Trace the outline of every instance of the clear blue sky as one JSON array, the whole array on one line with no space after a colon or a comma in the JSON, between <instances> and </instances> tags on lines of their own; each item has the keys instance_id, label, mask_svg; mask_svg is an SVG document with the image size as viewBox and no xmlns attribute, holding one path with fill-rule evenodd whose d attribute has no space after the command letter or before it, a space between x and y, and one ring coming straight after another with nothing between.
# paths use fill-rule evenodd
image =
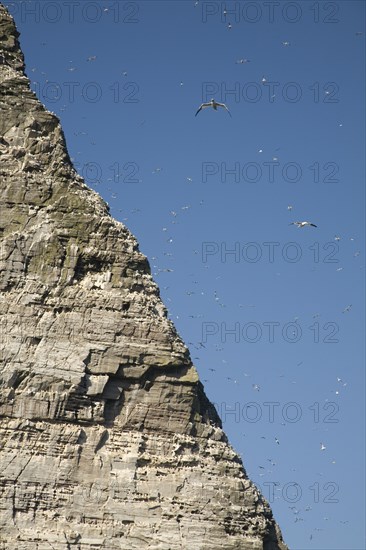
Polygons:
<instances>
[{"instance_id":1,"label":"clear blue sky","mask_svg":"<svg viewBox=\"0 0 366 550\"><path fill-rule=\"evenodd\" d=\"M209 398L216 404L233 447L242 455L247 471L269 501L291 550L364 550L364 400L364 287L365 273L364 244L365 58L365 3L360 1L334 2L280 2L271 13L266 2L227 2L227 11L237 4L237 14L224 14L224 2L185 1L91 2L7 2L19 28L29 76L41 100L61 118L71 158L86 181L104 197L116 218L125 222L138 239L141 251L147 255L170 315L190 350ZM199 104L212 97L227 104L231 112L207 109L194 116ZM288 223L305 219L319 226L300 229Z\"/></svg>"}]
</instances>

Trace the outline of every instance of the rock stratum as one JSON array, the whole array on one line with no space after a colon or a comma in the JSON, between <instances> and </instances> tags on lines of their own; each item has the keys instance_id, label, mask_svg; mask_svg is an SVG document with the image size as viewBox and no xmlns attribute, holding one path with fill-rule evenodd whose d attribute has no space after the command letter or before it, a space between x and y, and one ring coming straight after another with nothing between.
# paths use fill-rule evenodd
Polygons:
<instances>
[{"instance_id":1,"label":"rock stratum","mask_svg":"<svg viewBox=\"0 0 366 550\"><path fill-rule=\"evenodd\" d=\"M58 117L47 111L30 89L13 19L0 4L0 290L1 341L0 352L0 550L136 549L167 550L287 550L268 504L247 476L240 458L229 445L215 409L206 397L187 349L166 314L145 256L139 252L137 241L126 227L111 217L107 206L98 194L88 188L72 166Z\"/></svg>"}]
</instances>

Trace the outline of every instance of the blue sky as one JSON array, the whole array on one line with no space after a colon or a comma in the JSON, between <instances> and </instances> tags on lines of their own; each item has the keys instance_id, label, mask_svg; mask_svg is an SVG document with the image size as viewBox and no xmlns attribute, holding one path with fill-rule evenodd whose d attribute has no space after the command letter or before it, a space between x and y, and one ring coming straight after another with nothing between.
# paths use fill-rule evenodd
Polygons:
<instances>
[{"instance_id":1,"label":"blue sky","mask_svg":"<svg viewBox=\"0 0 366 550\"><path fill-rule=\"evenodd\" d=\"M236 7L236 14L225 13L225 2L165 1L32 2L7 2L20 31L28 74L41 101L60 117L72 161L89 184L109 203L112 215L125 223L138 239L141 251L148 257L163 300L181 336L188 344L209 398L216 404L232 445L243 458L247 472L269 501L291 550L360 550L364 548L364 402L364 299L365 3L360 1L334 2L279 2L271 15L267 2L226 2L226 11ZM207 109L194 116L199 105L212 97L227 104L232 114ZM299 229L289 222L308 220L319 226Z\"/></svg>"}]
</instances>

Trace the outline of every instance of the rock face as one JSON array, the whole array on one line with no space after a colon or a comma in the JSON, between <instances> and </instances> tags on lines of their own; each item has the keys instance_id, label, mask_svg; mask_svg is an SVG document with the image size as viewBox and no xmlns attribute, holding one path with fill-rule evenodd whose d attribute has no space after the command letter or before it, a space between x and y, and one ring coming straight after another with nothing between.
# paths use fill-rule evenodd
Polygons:
<instances>
[{"instance_id":1,"label":"rock face","mask_svg":"<svg viewBox=\"0 0 366 550\"><path fill-rule=\"evenodd\" d=\"M93 549L287 550L268 504L248 478L239 457L228 444L215 409L207 399L187 349L167 317L146 258L138 251L138 244L126 227L112 218L104 201L83 183L70 162L59 120L42 106L29 87L14 21L0 4L0 287L1 291L0 308L1 331L0 352L0 550Z\"/></svg>"}]
</instances>

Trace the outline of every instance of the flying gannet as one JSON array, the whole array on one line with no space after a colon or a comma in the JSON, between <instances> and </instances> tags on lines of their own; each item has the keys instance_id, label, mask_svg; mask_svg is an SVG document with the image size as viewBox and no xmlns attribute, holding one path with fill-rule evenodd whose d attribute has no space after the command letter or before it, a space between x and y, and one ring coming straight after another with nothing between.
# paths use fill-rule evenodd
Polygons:
<instances>
[{"instance_id":1,"label":"flying gannet","mask_svg":"<svg viewBox=\"0 0 366 550\"><path fill-rule=\"evenodd\" d=\"M288 225L296 225L299 229L300 227L311 226L316 227L318 226L308 221L301 221L303 222L295 221L297 222L292 222Z\"/></svg>"},{"instance_id":2,"label":"flying gannet","mask_svg":"<svg viewBox=\"0 0 366 550\"><path fill-rule=\"evenodd\" d=\"M217 102L212 98L210 102L204 103L201 104L195 115L195 116L203 109L208 107L212 107L215 110L217 110L217 107L223 107L227 111L230 116L232 116L229 110L225 104Z\"/></svg>"}]
</instances>

